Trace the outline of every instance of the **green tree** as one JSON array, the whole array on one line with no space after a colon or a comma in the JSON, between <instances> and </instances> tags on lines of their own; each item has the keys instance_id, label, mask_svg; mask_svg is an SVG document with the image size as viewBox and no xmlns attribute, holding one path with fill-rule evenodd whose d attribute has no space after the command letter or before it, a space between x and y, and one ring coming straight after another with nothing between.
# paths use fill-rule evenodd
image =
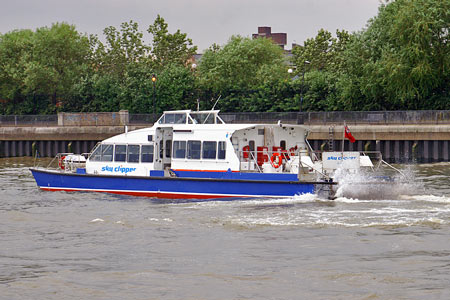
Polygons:
<instances>
[{"instance_id":1,"label":"green tree","mask_svg":"<svg viewBox=\"0 0 450 300\"><path fill-rule=\"evenodd\" d=\"M186 33L181 33L179 29L171 35L168 31L168 25L160 15L158 15L153 24L149 26L147 31L153 36L152 49L152 55L155 65L159 69L171 64L177 64L186 65L188 62L197 51L197 47L193 45L192 39L188 38Z\"/></svg>"},{"instance_id":2,"label":"green tree","mask_svg":"<svg viewBox=\"0 0 450 300\"><path fill-rule=\"evenodd\" d=\"M100 72L105 72L114 75L123 80L126 79L127 68L132 65L148 63L148 56L150 52L150 46L146 45L143 39L143 33L139 29L138 23L134 22L131 19L130 22L125 22L121 24L120 31L112 26L105 28L103 32L106 40L106 45L100 42L97 43L95 53L98 63Z\"/></svg>"},{"instance_id":3,"label":"green tree","mask_svg":"<svg viewBox=\"0 0 450 300\"><path fill-rule=\"evenodd\" d=\"M304 102L301 109L305 111L324 110L342 110L345 106L343 102L339 100L337 83L340 77L345 76L345 64L346 58L344 54L348 44L352 40L352 36L345 30L336 30L336 38L328 31L321 28L315 38L306 39L303 46L297 46L292 49L292 61L296 68L295 74L297 79L292 82L292 87L296 93L296 98L300 98L299 94L303 93ZM303 82L303 76L306 78Z\"/></svg>"},{"instance_id":4,"label":"green tree","mask_svg":"<svg viewBox=\"0 0 450 300\"><path fill-rule=\"evenodd\" d=\"M284 59L283 50L269 39L252 39L239 36L233 36L225 46L221 47L214 45L203 54L198 70L200 85L202 89L210 91L216 97L220 94L222 98L220 106L224 111L260 111L264 108L271 109L274 103L273 98L261 98L270 95L266 92L276 89L278 83L287 80L288 75L287 70L287 66Z\"/></svg>"},{"instance_id":5,"label":"green tree","mask_svg":"<svg viewBox=\"0 0 450 300\"><path fill-rule=\"evenodd\" d=\"M450 2L438 0L397 0L380 6L378 15L369 21L367 29L357 36L348 49L347 58L348 77L352 78L350 82L359 82L359 88L367 103L373 102L379 109L450 109L449 92L450 47L448 42L449 38L450 18Z\"/></svg>"},{"instance_id":6,"label":"green tree","mask_svg":"<svg viewBox=\"0 0 450 300\"><path fill-rule=\"evenodd\" d=\"M72 87L79 79L88 64L91 52L89 38L77 32L74 27L65 23L55 23L50 28L46 27L39 28L34 32L30 30L14 31L1 36L0 45L0 59L1 71L0 77L2 97L12 100L13 106L9 113L47 113L56 111L57 98L64 103L70 95Z\"/></svg>"},{"instance_id":7,"label":"green tree","mask_svg":"<svg viewBox=\"0 0 450 300\"><path fill-rule=\"evenodd\" d=\"M7 107L6 113L13 113L17 106L15 105L25 100L25 69L28 62L31 58L30 56L33 46L33 32L30 30L16 30L0 35L0 98L7 100L10 100ZM31 110L27 109L23 112L31 112L32 108Z\"/></svg>"},{"instance_id":8,"label":"green tree","mask_svg":"<svg viewBox=\"0 0 450 300\"><path fill-rule=\"evenodd\" d=\"M52 100L52 105L56 105L58 96L63 97L68 96L74 83L78 81L86 65L89 61L90 53L90 45L89 38L77 32L74 26L63 23L55 23L50 28L46 27L38 28L35 32L31 59L27 63L25 69L25 85L29 92L48 95Z\"/></svg>"},{"instance_id":9,"label":"green tree","mask_svg":"<svg viewBox=\"0 0 450 300\"><path fill-rule=\"evenodd\" d=\"M307 70L319 70L324 71L326 70L335 72L340 70L342 66L342 54L351 38L351 36L346 30L336 31L336 38L328 31L321 28L315 38L310 38L305 41L303 46L295 46L292 51L293 56L292 61L298 68L297 73L301 73L305 61L311 62Z\"/></svg>"}]
</instances>

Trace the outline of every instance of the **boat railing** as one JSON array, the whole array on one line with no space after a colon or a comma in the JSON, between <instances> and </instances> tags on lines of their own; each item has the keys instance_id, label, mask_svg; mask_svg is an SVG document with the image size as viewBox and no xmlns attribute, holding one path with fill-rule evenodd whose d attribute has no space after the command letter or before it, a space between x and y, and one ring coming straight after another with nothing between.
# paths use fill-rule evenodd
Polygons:
<instances>
[{"instance_id":1,"label":"boat railing","mask_svg":"<svg viewBox=\"0 0 450 300\"><path fill-rule=\"evenodd\" d=\"M266 149L269 147L262 147L257 150L246 150L238 151L240 166L240 171L247 172L265 172L264 167L272 167L272 171L283 173L291 173L290 168L294 162L305 174L309 169L309 173L314 172L326 176L325 172L323 172L314 164L323 161L323 154L331 151L311 151L307 149L294 149L288 150L280 149L272 150ZM359 153L360 156L368 157L371 163L368 165L373 171L377 171L382 165L386 165L393 169L396 169L384 161L380 151L353 151Z\"/></svg>"},{"instance_id":2,"label":"boat railing","mask_svg":"<svg viewBox=\"0 0 450 300\"><path fill-rule=\"evenodd\" d=\"M73 153L68 152L64 153L57 153L55 157L49 162L46 168L51 169L57 170L61 172L76 172L80 168L85 168L85 164L86 160L90 153L75 154Z\"/></svg>"},{"instance_id":3,"label":"boat railing","mask_svg":"<svg viewBox=\"0 0 450 300\"><path fill-rule=\"evenodd\" d=\"M290 150L290 151L281 149L273 150L265 149L268 147L264 147L264 149L252 150L242 150L237 152L239 160L240 171L245 172L255 172L264 173L264 167L270 167L273 171L282 173L283 172L289 172L289 168L285 166L290 164L296 158L300 156L307 156L309 155L307 150Z\"/></svg>"}]
</instances>

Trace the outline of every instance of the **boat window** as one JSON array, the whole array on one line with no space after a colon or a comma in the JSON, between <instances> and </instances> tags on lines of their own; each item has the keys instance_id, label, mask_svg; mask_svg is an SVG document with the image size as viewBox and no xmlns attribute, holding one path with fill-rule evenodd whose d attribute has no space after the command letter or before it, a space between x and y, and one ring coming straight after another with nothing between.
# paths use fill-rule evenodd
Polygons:
<instances>
[{"instance_id":1,"label":"boat window","mask_svg":"<svg viewBox=\"0 0 450 300\"><path fill-rule=\"evenodd\" d=\"M153 141L153 135L148 135L148 140L149 142Z\"/></svg>"},{"instance_id":2,"label":"boat window","mask_svg":"<svg viewBox=\"0 0 450 300\"><path fill-rule=\"evenodd\" d=\"M281 150L286 150L286 141L285 140L281 140L280 143L280 147L283 149Z\"/></svg>"},{"instance_id":3,"label":"boat window","mask_svg":"<svg viewBox=\"0 0 450 300\"><path fill-rule=\"evenodd\" d=\"M215 114L213 113L192 113L189 115L193 118L194 122L194 123L201 124L214 124L215 122Z\"/></svg>"},{"instance_id":4,"label":"boat window","mask_svg":"<svg viewBox=\"0 0 450 300\"><path fill-rule=\"evenodd\" d=\"M170 158L171 156L171 152L172 140L166 140L165 150L166 154L165 153L166 158Z\"/></svg>"},{"instance_id":5,"label":"boat window","mask_svg":"<svg viewBox=\"0 0 450 300\"><path fill-rule=\"evenodd\" d=\"M113 145L102 145L102 154L101 161L112 161L113 159Z\"/></svg>"},{"instance_id":6,"label":"boat window","mask_svg":"<svg viewBox=\"0 0 450 300\"><path fill-rule=\"evenodd\" d=\"M174 141L173 144L173 158L183 158L183 160L186 156L186 141Z\"/></svg>"},{"instance_id":7,"label":"boat window","mask_svg":"<svg viewBox=\"0 0 450 300\"><path fill-rule=\"evenodd\" d=\"M166 113L159 121L160 124L186 124L186 114L184 113Z\"/></svg>"},{"instance_id":8,"label":"boat window","mask_svg":"<svg viewBox=\"0 0 450 300\"><path fill-rule=\"evenodd\" d=\"M250 140L249 143L249 149L250 151L254 151L255 149L255 141L254 140Z\"/></svg>"},{"instance_id":9,"label":"boat window","mask_svg":"<svg viewBox=\"0 0 450 300\"><path fill-rule=\"evenodd\" d=\"M101 159L101 149L102 145L100 144L98 144L97 148L96 146L89 158L90 161L100 161Z\"/></svg>"},{"instance_id":10,"label":"boat window","mask_svg":"<svg viewBox=\"0 0 450 300\"><path fill-rule=\"evenodd\" d=\"M128 145L127 160L127 162L136 163L140 162L139 161L140 150L140 146L138 145Z\"/></svg>"},{"instance_id":11,"label":"boat window","mask_svg":"<svg viewBox=\"0 0 450 300\"><path fill-rule=\"evenodd\" d=\"M225 159L226 153L226 143L223 141L219 142L218 143L218 159Z\"/></svg>"},{"instance_id":12,"label":"boat window","mask_svg":"<svg viewBox=\"0 0 450 300\"><path fill-rule=\"evenodd\" d=\"M203 148L202 155L203 159L215 159L216 157L216 149L217 143L214 141L204 141L203 144Z\"/></svg>"},{"instance_id":13,"label":"boat window","mask_svg":"<svg viewBox=\"0 0 450 300\"><path fill-rule=\"evenodd\" d=\"M153 161L154 150L154 146L152 145L143 145L141 148L141 162L144 163L152 163Z\"/></svg>"},{"instance_id":14,"label":"boat window","mask_svg":"<svg viewBox=\"0 0 450 300\"><path fill-rule=\"evenodd\" d=\"M111 145L99 144L94 150L89 159L91 160L89 161L112 161L113 153L113 145Z\"/></svg>"},{"instance_id":15,"label":"boat window","mask_svg":"<svg viewBox=\"0 0 450 300\"><path fill-rule=\"evenodd\" d=\"M114 161L117 162L125 162L126 160L126 150L127 146L125 145L116 145L115 148L115 154Z\"/></svg>"},{"instance_id":16,"label":"boat window","mask_svg":"<svg viewBox=\"0 0 450 300\"><path fill-rule=\"evenodd\" d=\"M249 157L253 160L255 156L255 142L254 140L250 140L249 143L249 149L250 153L248 153Z\"/></svg>"},{"instance_id":17,"label":"boat window","mask_svg":"<svg viewBox=\"0 0 450 300\"><path fill-rule=\"evenodd\" d=\"M187 150L188 151L187 156L188 159L200 159L201 151L201 142L199 141L188 141L188 145Z\"/></svg>"}]
</instances>

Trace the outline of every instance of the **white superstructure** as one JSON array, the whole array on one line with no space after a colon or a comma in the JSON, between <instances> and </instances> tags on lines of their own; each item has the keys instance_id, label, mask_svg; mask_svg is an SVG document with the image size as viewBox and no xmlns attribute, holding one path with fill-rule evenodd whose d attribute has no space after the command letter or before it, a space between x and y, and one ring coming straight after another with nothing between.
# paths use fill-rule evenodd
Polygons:
<instances>
[{"instance_id":1,"label":"white superstructure","mask_svg":"<svg viewBox=\"0 0 450 300\"><path fill-rule=\"evenodd\" d=\"M307 132L306 127L299 125L265 124L225 124L216 111L199 111L182 110L178 111L166 111L152 127L124 133L105 140L98 144L91 154L86 163L86 173L91 174L145 176L171 170L208 171L231 171L277 173L285 172L290 174L292 169L298 170L298 158L296 169L292 167L292 157L303 153L307 156L307 146L305 139Z\"/></svg>"}]
</instances>

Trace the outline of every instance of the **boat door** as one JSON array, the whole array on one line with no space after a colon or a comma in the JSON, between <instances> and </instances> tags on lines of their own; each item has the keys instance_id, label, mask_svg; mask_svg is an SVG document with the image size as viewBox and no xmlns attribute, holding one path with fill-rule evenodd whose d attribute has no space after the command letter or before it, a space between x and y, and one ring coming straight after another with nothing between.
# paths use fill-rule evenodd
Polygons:
<instances>
[{"instance_id":1,"label":"boat door","mask_svg":"<svg viewBox=\"0 0 450 300\"><path fill-rule=\"evenodd\" d=\"M163 170L171 167L171 155L172 149L173 129L169 127L167 128L156 128L156 142L158 151L157 153L155 149L155 155L157 158L155 161L155 169L159 170Z\"/></svg>"}]
</instances>

